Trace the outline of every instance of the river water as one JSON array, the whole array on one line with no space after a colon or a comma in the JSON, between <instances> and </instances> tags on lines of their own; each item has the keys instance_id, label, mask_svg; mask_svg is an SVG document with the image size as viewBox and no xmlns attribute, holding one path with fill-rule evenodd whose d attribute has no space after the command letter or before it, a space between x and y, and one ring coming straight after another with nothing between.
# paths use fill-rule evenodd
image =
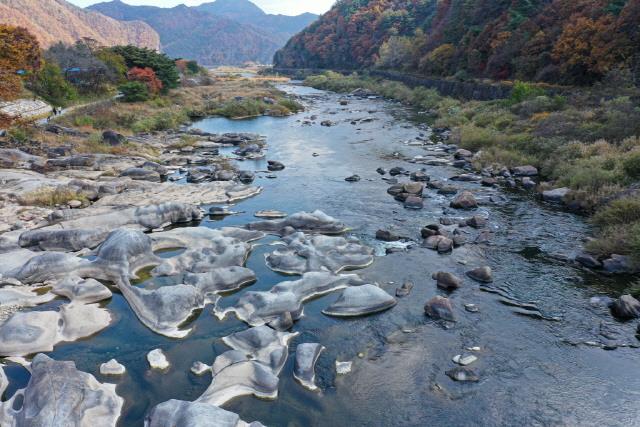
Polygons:
<instances>
[{"instance_id":1,"label":"river water","mask_svg":"<svg viewBox=\"0 0 640 427\"><path fill-rule=\"evenodd\" d=\"M411 280L416 287L391 310L377 315L351 320L329 318L320 312L336 299L335 293L312 301L305 306L305 315L292 329L300 333L290 344L290 357L281 374L278 400L268 402L251 397L238 398L224 406L248 421L258 420L269 426L337 426L614 425L640 425L640 354L637 348L621 347L612 352L583 343L590 341L636 344L635 324L614 322L606 309L591 306L588 299L599 294L617 296L627 283L590 273L565 261L576 253L589 230L583 219L543 204L524 192L481 187L477 184L456 182L455 186L471 188L482 203L480 213L487 216L493 236L488 243L466 245L445 256L421 247L378 257L372 266L359 272L365 279L378 283L391 294L404 280ZM402 166L411 171L421 168L398 158L427 154L425 148L404 143L429 132L424 126L409 120L413 112L383 99L349 99L349 105L340 106L339 95L288 84L281 88L300 97L308 111L288 118L263 117L250 120L205 119L193 126L209 132L254 132L267 136L267 159L282 161L287 167L272 180L259 171L255 184L265 188L262 194L232 207L243 213L220 220L207 218L199 225L211 228L249 223L258 209L277 209L290 213L320 209L352 227L351 233L372 246L381 245L372 238L379 227L418 239L421 226L438 222L449 200L429 189L423 211L406 210L385 192L388 186L375 169ZM209 385L211 376L197 377L188 371L196 359L209 364L227 348L219 338L247 327L232 316L219 322L208 306L193 320L194 333L178 341L152 333L141 324L118 293L106 304L116 320L108 329L85 341L58 345L51 356L59 360L74 360L80 370L92 373L101 381L115 381L98 374L99 364L115 357L129 372L118 381L117 392L127 400L120 426L140 426L148 408L167 399L195 400ZM484 265L492 266L496 285L519 301L534 303L547 320L519 315L496 294L481 291L479 285L466 279L463 287L450 295L458 320L448 328L424 316L423 304L440 293L430 275L436 271L450 271L463 278L465 270ZM316 380L321 392L306 391L292 377L295 346L303 342L319 342L327 348L318 360ZM296 279L274 273L265 266L264 255L274 249L266 244L256 247L246 265L258 274L258 283L222 299L219 305L228 307L246 290L267 290L280 281ZM477 383L455 383L444 372L454 367L451 357L479 345L478 360L471 366L482 379ZM160 346L173 364L166 374L149 370L145 353ZM6 398L28 381L27 371L14 365L6 369L12 383ZM431 179L445 180L461 172L451 167L426 166ZM353 360L353 372L339 377L335 374L334 360ZM178 282L181 278L145 280L139 286L160 286ZM265 171L266 160L241 162L243 169ZM463 304L477 304L480 313L465 312ZM355 173L363 179L357 183L344 182L344 178ZM320 127L321 120L332 120L336 126ZM351 125L351 121L368 117L374 120ZM312 125L302 123L312 115L318 116ZM40 307L46 310L59 301Z\"/></svg>"}]
</instances>

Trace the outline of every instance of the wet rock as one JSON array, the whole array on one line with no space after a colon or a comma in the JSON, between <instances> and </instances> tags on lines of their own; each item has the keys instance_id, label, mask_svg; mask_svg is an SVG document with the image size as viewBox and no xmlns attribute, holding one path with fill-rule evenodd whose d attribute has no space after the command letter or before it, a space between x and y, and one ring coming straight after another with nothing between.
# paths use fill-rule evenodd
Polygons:
<instances>
[{"instance_id":1,"label":"wet rock","mask_svg":"<svg viewBox=\"0 0 640 427\"><path fill-rule=\"evenodd\" d=\"M534 166L528 165L524 165L526 166L520 166L512 168L511 173L515 176L525 177L525 176L529 177L538 175L538 170Z\"/></svg>"},{"instance_id":2,"label":"wet rock","mask_svg":"<svg viewBox=\"0 0 640 427\"><path fill-rule=\"evenodd\" d=\"M476 304L470 304L470 303L464 305L466 311L471 313L475 313L479 312L479 309Z\"/></svg>"},{"instance_id":3,"label":"wet rock","mask_svg":"<svg viewBox=\"0 0 640 427\"><path fill-rule=\"evenodd\" d=\"M55 284L51 292L57 295L65 297L74 302L88 304L99 302L108 299L112 297L112 293L106 286L94 279L84 279L72 275Z\"/></svg>"},{"instance_id":4,"label":"wet rock","mask_svg":"<svg viewBox=\"0 0 640 427\"><path fill-rule=\"evenodd\" d=\"M211 372L211 366L207 365L202 362L198 361L197 361L192 364L192 366L190 370L194 375L201 376L208 372Z\"/></svg>"},{"instance_id":5,"label":"wet rock","mask_svg":"<svg viewBox=\"0 0 640 427\"><path fill-rule=\"evenodd\" d=\"M234 349L217 357L212 369L214 375L210 386L196 401L217 405L221 405L236 397L246 395L253 395L261 398L272 399L276 398L278 390L278 375L284 366L288 355L288 341L298 333L277 332L267 326L260 326L236 333L224 338L223 342Z\"/></svg>"},{"instance_id":6,"label":"wet rock","mask_svg":"<svg viewBox=\"0 0 640 427\"><path fill-rule=\"evenodd\" d=\"M386 175L387 173L387 171L383 168L380 167L376 169L376 172L381 175Z\"/></svg>"},{"instance_id":7,"label":"wet rock","mask_svg":"<svg viewBox=\"0 0 640 427\"><path fill-rule=\"evenodd\" d=\"M100 365L100 375L109 375L113 376L122 375L126 373L126 368L122 364L118 363L116 359L112 359Z\"/></svg>"},{"instance_id":8,"label":"wet rock","mask_svg":"<svg viewBox=\"0 0 640 427\"><path fill-rule=\"evenodd\" d=\"M438 189L437 193L441 195L453 195L457 194L458 190L456 187L448 185L443 185Z\"/></svg>"},{"instance_id":9,"label":"wet rock","mask_svg":"<svg viewBox=\"0 0 640 427\"><path fill-rule=\"evenodd\" d=\"M402 188L402 192L410 195L422 197L424 187L422 183L416 182L408 182L410 183L405 183Z\"/></svg>"},{"instance_id":10,"label":"wet rock","mask_svg":"<svg viewBox=\"0 0 640 427\"><path fill-rule=\"evenodd\" d=\"M265 325L278 318L284 313L290 313L293 320L297 320L301 317L303 310L302 304L308 299L351 286L358 286L364 282L355 274L341 275L336 275L326 272L313 272L304 274L300 280L280 282L269 290L260 292L250 291L243 294L235 305L224 309L216 308L215 313L219 319L224 319L228 313L234 313L241 320L253 326Z\"/></svg>"},{"instance_id":11,"label":"wet rock","mask_svg":"<svg viewBox=\"0 0 640 427\"><path fill-rule=\"evenodd\" d=\"M302 343L297 346L296 351L296 356L293 375L296 380L307 389L314 391L318 389L315 383L315 365L321 353L326 348L317 343Z\"/></svg>"},{"instance_id":12,"label":"wet rock","mask_svg":"<svg viewBox=\"0 0 640 427\"><path fill-rule=\"evenodd\" d=\"M361 179L359 175L353 175L346 178L345 177L345 181L350 182L357 182Z\"/></svg>"},{"instance_id":13,"label":"wet rock","mask_svg":"<svg viewBox=\"0 0 640 427\"><path fill-rule=\"evenodd\" d=\"M325 121L321 121L321 126L328 127L330 127L334 125L334 123L332 121L328 120L323 120Z\"/></svg>"},{"instance_id":14,"label":"wet rock","mask_svg":"<svg viewBox=\"0 0 640 427\"><path fill-rule=\"evenodd\" d=\"M457 355L452 358L452 361L462 366L466 366L471 364L477 361L477 357L473 355L467 354L463 354L461 355Z\"/></svg>"},{"instance_id":15,"label":"wet rock","mask_svg":"<svg viewBox=\"0 0 640 427\"><path fill-rule=\"evenodd\" d=\"M10 318L0 325L0 356L23 356L40 352L52 351L57 343L74 341L90 336L106 328L110 324L112 319L108 311L95 304L85 305L72 303L60 307L58 311L40 311L16 312Z\"/></svg>"},{"instance_id":16,"label":"wet rock","mask_svg":"<svg viewBox=\"0 0 640 427\"><path fill-rule=\"evenodd\" d=\"M392 186L387 189L387 193L394 197L398 196L403 193L404 193L404 188L403 184L393 184Z\"/></svg>"},{"instance_id":17,"label":"wet rock","mask_svg":"<svg viewBox=\"0 0 640 427\"><path fill-rule=\"evenodd\" d=\"M462 175L458 175L451 178L452 181L469 182L474 182L479 181L483 178L481 176L473 174L460 174Z\"/></svg>"},{"instance_id":18,"label":"wet rock","mask_svg":"<svg viewBox=\"0 0 640 427\"><path fill-rule=\"evenodd\" d=\"M602 261L603 269L609 273L616 274L634 274L640 271L640 269L636 266L634 264L629 256L614 254L609 258Z\"/></svg>"},{"instance_id":19,"label":"wet rock","mask_svg":"<svg viewBox=\"0 0 640 427\"><path fill-rule=\"evenodd\" d=\"M425 239L422 246L431 249L436 250L440 253L446 253L452 251L453 247L453 240L441 235L435 235L429 237Z\"/></svg>"},{"instance_id":20,"label":"wet rock","mask_svg":"<svg viewBox=\"0 0 640 427\"><path fill-rule=\"evenodd\" d=\"M258 427L263 425L257 423L250 424L243 422L237 414L227 411L209 403L199 402L191 402L172 399L166 402L161 403L152 408L145 418L144 427L241 427L245 426L250 427Z\"/></svg>"},{"instance_id":21,"label":"wet rock","mask_svg":"<svg viewBox=\"0 0 640 427\"><path fill-rule=\"evenodd\" d=\"M447 376L448 376L453 380L460 382L478 382L480 379L478 375L474 371L469 368L463 367L457 367L452 369L445 372Z\"/></svg>"},{"instance_id":22,"label":"wet rock","mask_svg":"<svg viewBox=\"0 0 640 427\"><path fill-rule=\"evenodd\" d=\"M284 235L287 229L298 232L330 234L341 234L347 230L346 225L321 211L317 210L312 213L302 212L296 213L282 220L274 220L251 223L246 226L249 230L257 230L280 235Z\"/></svg>"},{"instance_id":23,"label":"wet rock","mask_svg":"<svg viewBox=\"0 0 640 427\"><path fill-rule=\"evenodd\" d=\"M212 295L217 295L221 293L235 291L256 281L257 277L253 271L248 268L237 266L216 268L210 271L203 273L185 273L183 280L186 285L191 285L197 288L200 293L205 297L205 302L213 302L218 298L213 298Z\"/></svg>"},{"instance_id":24,"label":"wet rock","mask_svg":"<svg viewBox=\"0 0 640 427\"><path fill-rule=\"evenodd\" d=\"M602 268L602 263L594 256L590 254L586 253L581 253L575 257L575 261L586 267L595 269Z\"/></svg>"},{"instance_id":25,"label":"wet rock","mask_svg":"<svg viewBox=\"0 0 640 427\"><path fill-rule=\"evenodd\" d=\"M478 207L478 203L472 193L468 191L465 191L460 194L454 198L450 205L452 208L461 209L474 209Z\"/></svg>"},{"instance_id":26,"label":"wet rock","mask_svg":"<svg viewBox=\"0 0 640 427\"><path fill-rule=\"evenodd\" d=\"M38 354L33 360L30 367L31 377L26 388L17 391L11 399L0 404L0 426L115 426L120 416L124 401L116 392L116 385L100 383L90 374L77 370L74 362L55 361L43 354Z\"/></svg>"},{"instance_id":27,"label":"wet rock","mask_svg":"<svg viewBox=\"0 0 640 427\"><path fill-rule=\"evenodd\" d=\"M423 205L423 200L421 197L417 196L408 196L404 201L404 208L409 209L418 210L423 208L424 204Z\"/></svg>"},{"instance_id":28,"label":"wet rock","mask_svg":"<svg viewBox=\"0 0 640 427\"><path fill-rule=\"evenodd\" d=\"M326 315L340 317L353 317L366 315L384 311L396 305L396 299L375 285L367 284L360 286L346 288L334 303L330 306L322 311Z\"/></svg>"},{"instance_id":29,"label":"wet rock","mask_svg":"<svg viewBox=\"0 0 640 427\"><path fill-rule=\"evenodd\" d=\"M254 216L259 218L278 219L285 218L289 215L287 213L275 210L261 210L254 213Z\"/></svg>"},{"instance_id":30,"label":"wet rock","mask_svg":"<svg viewBox=\"0 0 640 427\"><path fill-rule=\"evenodd\" d=\"M249 184L253 182L255 179L255 175L253 172L247 171L238 171L237 177L238 181L239 181L245 184Z\"/></svg>"},{"instance_id":31,"label":"wet rock","mask_svg":"<svg viewBox=\"0 0 640 427\"><path fill-rule=\"evenodd\" d=\"M630 295L623 295L618 299L611 303L610 308L612 315L617 318L622 320L626 320L635 319L640 317L640 301L639 301Z\"/></svg>"},{"instance_id":32,"label":"wet rock","mask_svg":"<svg viewBox=\"0 0 640 427\"><path fill-rule=\"evenodd\" d=\"M544 201L555 203L563 203L566 197L571 191L569 188L564 187L562 188L557 188L552 190L542 191L542 197Z\"/></svg>"},{"instance_id":33,"label":"wet rock","mask_svg":"<svg viewBox=\"0 0 640 427\"><path fill-rule=\"evenodd\" d=\"M268 267L275 271L287 274L302 274L306 272L326 270L337 273L347 268L352 269L363 268L373 263L373 249L338 236L314 235L310 236L303 233L294 233L282 238L286 246L275 250L266 256L266 262Z\"/></svg>"},{"instance_id":34,"label":"wet rock","mask_svg":"<svg viewBox=\"0 0 640 427\"><path fill-rule=\"evenodd\" d=\"M410 178L412 181L421 182L428 182L430 179L429 175L422 171L418 171L410 174Z\"/></svg>"},{"instance_id":35,"label":"wet rock","mask_svg":"<svg viewBox=\"0 0 640 427\"><path fill-rule=\"evenodd\" d=\"M180 329L179 326L185 323L192 315L195 310L203 308L205 304L204 296L196 287L189 285L183 285L165 286L152 290L145 289L120 282L119 289L133 311L143 324L156 333L173 338L182 338L189 334L191 329Z\"/></svg>"},{"instance_id":36,"label":"wet rock","mask_svg":"<svg viewBox=\"0 0 640 427\"><path fill-rule=\"evenodd\" d=\"M495 186L497 184L497 180L495 178L491 177L486 177L481 180L481 184L484 186L489 187Z\"/></svg>"},{"instance_id":37,"label":"wet rock","mask_svg":"<svg viewBox=\"0 0 640 427\"><path fill-rule=\"evenodd\" d=\"M340 361L336 360L335 362L336 372L339 375L345 375L351 372L353 362L349 361Z\"/></svg>"},{"instance_id":38,"label":"wet rock","mask_svg":"<svg viewBox=\"0 0 640 427\"><path fill-rule=\"evenodd\" d=\"M480 228L485 227L487 223L487 219L481 216L477 215L474 216L465 220L466 225L470 226L474 228Z\"/></svg>"},{"instance_id":39,"label":"wet rock","mask_svg":"<svg viewBox=\"0 0 640 427\"><path fill-rule=\"evenodd\" d=\"M268 164L267 169L270 171L280 171L285 169L285 165L283 163L276 161L271 160L267 162Z\"/></svg>"},{"instance_id":40,"label":"wet rock","mask_svg":"<svg viewBox=\"0 0 640 427\"><path fill-rule=\"evenodd\" d=\"M113 146L117 146L122 144L126 142L126 138L122 135L112 130L107 130L103 132L102 137L102 142L109 145Z\"/></svg>"},{"instance_id":41,"label":"wet rock","mask_svg":"<svg viewBox=\"0 0 640 427\"><path fill-rule=\"evenodd\" d=\"M462 246L467 243L467 237L461 234L454 234L453 238L452 238L454 246L455 248Z\"/></svg>"},{"instance_id":42,"label":"wet rock","mask_svg":"<svg viewBox=\"0 0 640 427\"><path fill-rule=\"evenodd\" d=\"M476 281L483 283L489 283L493 282L493 277L491 268L487 266L483 266L485 267L480 267L466 272L466 275L470 278Z\"/></svg>"},{"instance_id":43,"label":"wet rock","mask_svg":"<svg viewBox=\"0 0 640 427\"><path fill-rule=\"evenodd\" d=\"M147 360L149 365L152 369L165 370L169 368L170 364L164 353L161 349L154 349L147 354Z\"/></svg>"},{"instance_id":44,"label":"wet rock","mask_svg":"<svg viewBox=\"0 0 640 427\"><path fill-rule=\"evenodd\" d=\"M437 281L437 287L447 291L451 291L460 288L462 284L462 280L453 274L448 272L444 272L440 271L432 275L432 278Z\"/></svg>"},{"instance_id":45,"label":"wet rock","mask_svg":"<svg viewBox=\"0 0 640 427\"><path fill-rule=\"evenodd\" d=\"M293 326L294 320L290 312L285 312L281 314L276 318L267 324L272 328L277 331L286 331L290 330Z\"/></svg>"},{"instance_id":46,"label":"wet rock","mask_svg":"<svg viewBox=\"0 0 640 427\"><path fill-rule=\"evenodd\" d=\"M453 313L453 308L449 299L441 296L436 296L431 299L425 304L424 308L426 315L427 315L435 320L439 320L456 321Z\"/></svg>"},{"instance_id":47,"label":"wet rock","mask_svg":"<svg viewBox=\"0 0 640 427\"><path fill-rule=\"evenodd\" d=\"M381 229L376 231L376 239L379 240L387 242L394 242L400 240L400 237L392 232L387 230L383 230Z\"/></svg>"},{"instance_id":48,"label":"wet rock","mask_svg":"<svg viewBox=\"0 0 640 427\"><path fill-rule=\"evenodd\" d=\"M407 173L407 172L404 168L400 167L394 167L389 170L389 174L392 176L402 175Z\"/></svg>"},{"instance_id":49,"label":"wet rock","mask_svg":"<svg viewBox=\"0 0 640 427\"><path fill-rule=\"evenodd\" d=\"M396 297L404 297L409 295L414 287L413 283L409 281L405 281L401 286L396 289Z\"/></svg>"},{"instance_id":50,"label":"wet rock","mask_svg":"<svg viewBox=\"0 0 640 427\"><path fill-rule=\"evenodd\" d=\"M525 189L531 190L535 188L537 184L529 177L523 177L521 181L522 185Z\"/></svg>"}]
</instances>

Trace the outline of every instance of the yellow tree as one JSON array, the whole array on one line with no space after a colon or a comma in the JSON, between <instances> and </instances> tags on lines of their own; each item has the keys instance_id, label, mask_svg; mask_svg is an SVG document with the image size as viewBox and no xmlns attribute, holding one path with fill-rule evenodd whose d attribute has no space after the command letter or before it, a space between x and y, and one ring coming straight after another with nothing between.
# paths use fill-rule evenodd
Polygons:
<instances>
[{"instance_id":1,"label":"yellow tree","mask_svg":"<svg viewBox=\"0 0 640 427\"><path fill-rule=\"evenodd\" d=\"M20 95L22 88L22 77L30 74L39 69L41 54L39 44L35 37L24 28L0 24L0 99L5 100L9 100L14 99Z\"/></svg>"}]
</instances>

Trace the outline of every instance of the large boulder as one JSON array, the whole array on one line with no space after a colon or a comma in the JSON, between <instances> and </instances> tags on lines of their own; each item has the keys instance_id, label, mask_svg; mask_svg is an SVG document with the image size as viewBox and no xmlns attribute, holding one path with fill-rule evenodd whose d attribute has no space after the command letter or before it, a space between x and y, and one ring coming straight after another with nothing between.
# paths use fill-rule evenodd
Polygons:
<instances>
[{"instance_id":1,"label":"large boulder","mask_svg":"<svg viewBox=\"0 0 640 427\"><path fill-rule=\"evenodd\" d=\"M102 142L109 145L113 146L117 146L122 144L126 142L126 138L122 135L112 130L105 130L102 135Z\"/></svg>"},{"instance_id":2,"label":"large boulder","mask_svg":"<svg viewBox=\"0 0 640 427\"><path fill-rule=\"evenodd\" d=\"M437 287L444 290L451 291L460 288L462 284L462 280L453 274L448 272L444 272L440 271L432 275L432 278L437 281Z\"/></svg>"},{"instance_id":3,"label":"large boulder","mask_svg":"<svg viewBox=\"0 0 640 427\"><path fill-rule=\"evenodd\" d=\"M515 176L526 177L537 176L538 174L538 169L533 166L529 165L525 165L523 166L518 166L513 168L511 172Z\"/></svg>"},{"instance_id":4,"label":"large boulder","mask_svg":"<svg viewBox=\"0 0 640 427\"><path fill-rule=\"evenodd\" d=\"M103 384L98 382L93 375L77 370L74 362L56 361L43 354L38 354L33 360L30 367L31 377L26 388L16 392L12 398L0 405L0 426L43 426L56 427L79 426L115 426L120 416L124 401L116 392L116 384Z\"/></svg>"},{"instance_id":5,"label":"large boulder","mask_svg":"<svg viewBox=\"0 0 640 427\"><path fill-rule=\"evenodd\" d=\"M424 307L425 313L427 315L435 320L440 320L455 321L455 317L453 312L453 308L449 299L441 296L435 296L426 303Z\"/></svg>"},{"instance_id":6,"label":"large boulder","mask_svg":"<svg viewBox=\"0 0 640 427\"><path fill-rule=\"evenodd\" d=\"M612 315L617 318L622 320L626 320L635 319L640 317L640 302L631 295L623 295L618 299L611 303L610 308Z\"/></svg>"},{"instance_id":7,"label":"large boulder","mask_svg":"<svg viewBox=\"0 0 640 427\"><path fill-rule=\"evenodd\" d=\"M468 191L464 191L456 196L450 205L452 208L461 209L474 209L478 207L478 203L472 193Z\"/></svg>"},{"instance_id":8,"label":"large boulder","mask_svg":"<svg viewBox=\"0 0 640 427\"><path fill-rule=\"evenodd\" d=\"M564 203L566 196L570 193L571 189L564 187L560 188L549 190L542 192L542 197L545 201L553 203Z\"/></svg>"},{"instance_id":9,"label":"large boulder","mask_svg":"<svg viewBox=\"0 0 640 427\"><path fill-rule=\"evenodd\" d=\"M396 305L396 299L380 288L374 285L368 284L365 285L346 288L334 303L329 307L322 311L325 315L340 317L353 317L371 314L386 310Z\"/></svg>"}]
</instances>

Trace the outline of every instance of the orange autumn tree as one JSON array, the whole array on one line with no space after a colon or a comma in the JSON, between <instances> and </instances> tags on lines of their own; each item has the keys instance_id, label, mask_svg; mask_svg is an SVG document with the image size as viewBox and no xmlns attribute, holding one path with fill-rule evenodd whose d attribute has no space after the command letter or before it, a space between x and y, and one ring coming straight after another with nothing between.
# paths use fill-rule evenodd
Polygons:
<instances>
[{"instance_id":1,"label":"orange autumn tree","mask_svg":"<svg viewBox=\"0 0 640 427\"><path fill-rule=\"evenodd\" d=\"M601 77L614 67L622 63L629 53L631 48L631 43L625 34L616 31L615 21L611 15L605 15L597 19L575 15L568 24L566 24L552 51L552 56L559 64L563 72L573 74L576 81L584 80L588 83Z\"/></svg>"},{"instance_id":2,"label":"orange autumn tree","mask_svg":"<svg viewBox=\"0 0 640 427\"><path fill-rule=\"evenodd\" d=\"M11 100L17 98L20 94L22 90L22 76L31 74L39 69L41 62L41 55L39 43L35 37L25 28L0 24L0 100Z\"/></svg>"},{"instance_id":3,"label":"orange autumn tree","mask_svg":"<svg viewBox=\"0 0 640 427\"><path fill-rule=\"evenodd\" d=\"M128 71L127 75L128 81L137 81L143 83L147 86L149 93L153 94L157 94L161 91L163 86L162 83L155 74L154 70L148 67L142 68L138 67L134 67Z\"/></svg>"}]
</instances>

